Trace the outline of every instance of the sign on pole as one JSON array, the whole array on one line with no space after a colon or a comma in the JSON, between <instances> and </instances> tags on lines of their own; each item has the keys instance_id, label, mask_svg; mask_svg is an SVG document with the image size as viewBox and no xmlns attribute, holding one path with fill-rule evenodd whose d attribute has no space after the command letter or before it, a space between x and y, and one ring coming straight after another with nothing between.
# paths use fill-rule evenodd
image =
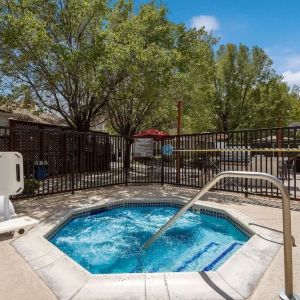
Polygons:
<instances>
[{"instance_id":1,"label":"sign on pole","mask_svg":"<svg viewBox=\"0 0 300 300\"><path fill-rule=\"evenodd\" d=\"M142 158L149 157L153 157L153 139L151 138L135 138L134 141L133 154L135 158Z\"/></svg>"}]
</instances>

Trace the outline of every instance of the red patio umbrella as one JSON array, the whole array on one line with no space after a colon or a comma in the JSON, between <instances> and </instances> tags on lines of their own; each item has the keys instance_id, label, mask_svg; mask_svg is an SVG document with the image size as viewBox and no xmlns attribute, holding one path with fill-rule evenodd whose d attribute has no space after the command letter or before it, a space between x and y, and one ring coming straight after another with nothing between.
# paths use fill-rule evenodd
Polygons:
<instances>
[{"instance_id":1,"label":"red patio umbrella","mask_svg":"<svg viewBox=\"0 0 300 300\"><path fill-rule=\"evenodd\" d=\"M152 138L156 141L158 141L166 137L169 137L169 134L163 131L162 131L155 129L149 129L147 130L141 131L132 136L134 137L132 138Z\"/></svg>"}]
</instances>

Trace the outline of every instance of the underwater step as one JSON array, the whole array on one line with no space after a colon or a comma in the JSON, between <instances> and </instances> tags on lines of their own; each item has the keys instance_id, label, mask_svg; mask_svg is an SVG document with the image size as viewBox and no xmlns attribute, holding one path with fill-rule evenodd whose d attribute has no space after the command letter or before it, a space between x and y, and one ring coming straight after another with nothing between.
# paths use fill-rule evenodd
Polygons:
<instances>
[{"instance_id":1,"label":"underwater step","mask_svg":"<svg viewBox=\"0 0 300 300\"><path fill-rule=\"evenodd\" d=\"M241 245L243 244L236 242L234 242L225 250L214 260L201 271L205 272L210 271L226 256L237 247L243 246Z\"/></svg>"},{"instance_id":2,"label":"underwater step","mask_svg":"<svg viewBox=\"0 0 300 300\"><path fill-rule=\"evenodd\" d=\"M187 268L188 266L189 265L194 262L194 261L198 259L211 248L215 246L219 246L219 244L214 242L212 242L207 245L191 258L187 260L179 267L174 271L179 272L180 272Z\"/></svg>"}]
</instances>

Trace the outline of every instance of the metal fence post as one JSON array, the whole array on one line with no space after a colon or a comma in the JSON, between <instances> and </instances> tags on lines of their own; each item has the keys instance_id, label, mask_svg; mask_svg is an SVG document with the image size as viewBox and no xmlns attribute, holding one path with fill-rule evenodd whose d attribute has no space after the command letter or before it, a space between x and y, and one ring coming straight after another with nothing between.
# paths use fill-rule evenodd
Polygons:
<instances>
[{"instance_id":1,"label":"metal fence post","mask_svg":"<svg viewBox=\"0 0 300 300\"><path fill-rule=\"evenodd\" d=\"M300 127L256 129L212 133L177 135L161 140L161 146L170 143L176 150L169 158L157 150L159 168L156 172L156 177L152 176L142 162L134 161L131 154L131 144L129 140L123 137L113 137L120 140L121 145L116 146L116 140L111 144L106 134L86 133L80 133L69 129L65 130L57 128L44 129L36 128L36 124L23 125L18 127L0 127L0 150L5 151L18 151L24 155L24 173L26 179L34 179L33 162L47 160L51 169L48 177L44 179L39 186L34 188L34 194L50 194L68 191L74 193L76 189L122 183L127 185L131 183L157 183L163 185L167 183L196 187L202 186L215 174L215 170L234 170L243 169L269 173L278 176L286 184L289 191L296 200L300 200L300 194L297 190L298 180L297 176L298 153L300 153L300 140L299 135ZM252 179L246 178L239 185L240 179L236 178L227 180L216 188L220 190L239 192L243 193L246 197L252 194L263 196L279 196L279 190L272 184L262 183L262 179ZM114 168L110 169L111 145L115 147L115 155L122 156L119 162L113 164ZM219 167L214 161L209 159L212 155L221 157ZM57 134L62 136L60 141L56 138ZM115 175L116 170L119 175ZM95 137L97 141L95 146Z\"/></svg>"},{"instance_id":2,"label":"metal fence post","mask_svg":"<svg viewBox=\"0 0 300 300\"><path fill-rule=\"evenodd\" d=\"M163 187L164 183L164 156L161 150L161 184ZM162 138L162 142L161 149L164 145L164 141Z\"/></svg>"},{"instance_id":3,"label":"metal fence post","mask_svg":"<svg viewBox=\"0 0 300 300\"><path fill-rule=\"evenodd\" d=\"M75 156L74 153L74 132L72 132L72 162L71 166L72 164L71 173L71 184L72 194L76 193L75 192L74 185L74 166L75 162L74 157Z\"/></svg>"},{"instance_id":4,"label":"metal fence post","mask_svg":"<svg viewBox=\"0 0 300 300\"><path fill-rule=\"evenodd\" d=\"M248 198L248 178L245 178L245 197ZM248 135L246 130L245 133L245 148L248 149ZM245 152L246 165L246 169L248 172L248 151ZM251 152L250 154L250 159L251 157Z\"/></svg>"},{"instance_id":5,"label":"metal fence post","mask_svg":"<svg viewBox=\"0 0 300 300\"><path fill-rule=\"evenodd\" d=\"M125 184L127 188L128 185L128 176L129 170L126 166L125 171Z\"/></svg>"},{"instance_id":6,"label":"metal fence post","mask_svg":"<svg viewBox=\"0 0 300 300\"><path fill-rule=\"evenodd\" d=\"M128 186L129 172L129 170L131 162L130 156L131 154L131 145L129 140L127 139L126 138L125 147L125 163L124 161L125 165L125 185Z\"/></svg>"}]
</instances>

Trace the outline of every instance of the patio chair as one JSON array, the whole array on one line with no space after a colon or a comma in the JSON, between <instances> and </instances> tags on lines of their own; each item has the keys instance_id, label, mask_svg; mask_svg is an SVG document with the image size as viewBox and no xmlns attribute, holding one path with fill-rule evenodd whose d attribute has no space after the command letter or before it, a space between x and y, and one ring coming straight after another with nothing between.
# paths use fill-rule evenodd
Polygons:
<instances>
[{"instance_id":1,"label":"patio chair","mask_svg":"<svg viewBox=\"0 0 300 300\"><path fill-rule=\"evenodd\" d=\"M293 179L294 178L295 164L295 160L293 159L289 160L287 160L283 163L281 172L283 180L284 179L289 179L289 178Z\"/></svg>"}]
</instances>

